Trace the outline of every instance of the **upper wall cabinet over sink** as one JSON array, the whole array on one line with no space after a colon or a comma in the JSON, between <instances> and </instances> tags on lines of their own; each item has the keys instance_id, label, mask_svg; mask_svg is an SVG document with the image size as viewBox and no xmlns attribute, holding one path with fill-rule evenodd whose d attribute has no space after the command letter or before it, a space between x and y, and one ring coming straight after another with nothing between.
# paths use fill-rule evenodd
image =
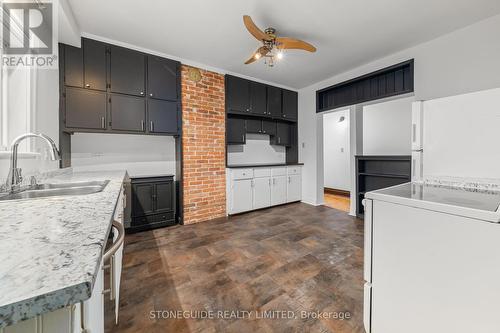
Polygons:
<instances>
[{"instance_id":1,"label":"upper wall cabinet over sink","mask_svg":"<svg viewBox=\"0 0 500 333\"><path fill-rule=\"evenodd\" d=\"M61 99L61 108L62 130L66 132L93 132L165 135L180 135L181 125L180 90L180 62L88 39L82 38L82 49L60 43Z\"/></svg>"}]
</instances>

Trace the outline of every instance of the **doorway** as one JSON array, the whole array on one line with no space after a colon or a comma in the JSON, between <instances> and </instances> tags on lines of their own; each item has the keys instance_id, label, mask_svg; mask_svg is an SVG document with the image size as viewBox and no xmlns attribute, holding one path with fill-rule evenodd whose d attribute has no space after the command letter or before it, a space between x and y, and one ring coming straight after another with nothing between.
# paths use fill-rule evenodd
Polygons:
<instances>
[{"instance_id":1,"label":"doorway","mask_svg":"<svg viewBox=\"0 0 500 333\"><path fill-rule=\"evenodd\" d=\"M346 109L324 114L323 119L323 132L324 192L324 204L329 207L343 211L350 212L351 172L350 139L350 110Z\"/></svg>"}]
</instances>

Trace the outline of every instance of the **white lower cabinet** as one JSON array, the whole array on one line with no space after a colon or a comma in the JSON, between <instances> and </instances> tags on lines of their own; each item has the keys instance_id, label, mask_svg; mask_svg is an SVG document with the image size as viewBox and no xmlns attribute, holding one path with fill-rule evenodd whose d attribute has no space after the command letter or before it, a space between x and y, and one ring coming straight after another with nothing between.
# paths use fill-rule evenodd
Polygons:
<instances>
[{"instance_id":1,"label":"white lower cabinet","mask_svg":"<svg viewBox=\"0 0 500 333\"><path fill-rule=\"evenodd\" d=\"M301 175L299 174L297 175L289 175L288 177L287 192L287 202L293 202L301 200Z\"/></svg>"},{"instance_id":2,"label":"white lower cabinet","mask_svg":"<svg viewBox=\"0 0 500 333\"><path fill-rule=\"evenodd\" d=\"M271 206L283 204L287 202L287 187L286 176L275 176L272 178L271 195Z\"/></svg>"},{"instance_id":3,"label":"white lower cabinet","mask_svg":"<svg viewBox=\"0 0 500 333\"><path fill-rule=\"evenodd\" d=\"M231 214L234 214L246 211L252 210L253 202L253 198L252 179L242 179L238 180L232 180L231 197L232 197L231 204Z\"/></svg>"},{"instance_id":4,"label":"white lower cabinet","mask_svg":"<svg viewBox=\"0 0 500 333\"><path fill-rule=\"evenodd\" d=\"M301 200L301 170L300 166L294 166L292 167L276 167L272 168L266 167L239 169L228 169L227 183L228 205L228 214L235 214L257 209L259 209Z\"/></svg>"},{"instance_id":5,"label":"white lower cabinet","mask_svg":"<svg viewBox=\"0 0 500 333\"><path fill-rule=\"evenodd\" d=\"M253 181L253 204L252 209L258 209L268 207L271 205L271 177L266 177L264 178L255 178Z\"/></svg>"}]
</instances>

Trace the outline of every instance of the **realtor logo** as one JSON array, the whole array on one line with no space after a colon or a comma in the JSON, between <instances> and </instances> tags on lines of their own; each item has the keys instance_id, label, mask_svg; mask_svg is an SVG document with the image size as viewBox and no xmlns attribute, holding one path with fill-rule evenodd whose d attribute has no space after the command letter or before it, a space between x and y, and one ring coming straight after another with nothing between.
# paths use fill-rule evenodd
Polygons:
<instances>
[{"instance_id":1,"label":"realtor logo","mask_svg":"<svg viewBox=\"0 0 500 333\"><path fill-rule=\"evenodd\" d=\"M56 45L57 37L54 33L58 31L56 26L57 19L55 12L56 7L53 2L44 0L30 1L26 0L22 1L11 0L2 2L2 65L8 67L17 67L22 66L52 68L57 68Z\"/></svg>"}]
</instances>

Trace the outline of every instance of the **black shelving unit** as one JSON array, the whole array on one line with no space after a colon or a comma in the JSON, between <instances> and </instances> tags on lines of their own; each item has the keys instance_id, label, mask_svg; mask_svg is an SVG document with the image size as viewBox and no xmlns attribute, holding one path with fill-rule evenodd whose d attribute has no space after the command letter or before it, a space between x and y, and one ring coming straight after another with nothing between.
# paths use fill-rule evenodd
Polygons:
<instances>
[{"instance_id":1,"label":"black shelving unit","mask_svg":"<svg viewBox=\"0 0 500 333\"><path fill-rule=\"evenodd\" d=\"M397 185L411 181L411 156L401 155L378 156L372 155L364 156L359 154L356 158L356 175L357 217L364 218L364 209L362 202L366 192L372 191L388 187Z\"/></svg>"}]
</instances>

